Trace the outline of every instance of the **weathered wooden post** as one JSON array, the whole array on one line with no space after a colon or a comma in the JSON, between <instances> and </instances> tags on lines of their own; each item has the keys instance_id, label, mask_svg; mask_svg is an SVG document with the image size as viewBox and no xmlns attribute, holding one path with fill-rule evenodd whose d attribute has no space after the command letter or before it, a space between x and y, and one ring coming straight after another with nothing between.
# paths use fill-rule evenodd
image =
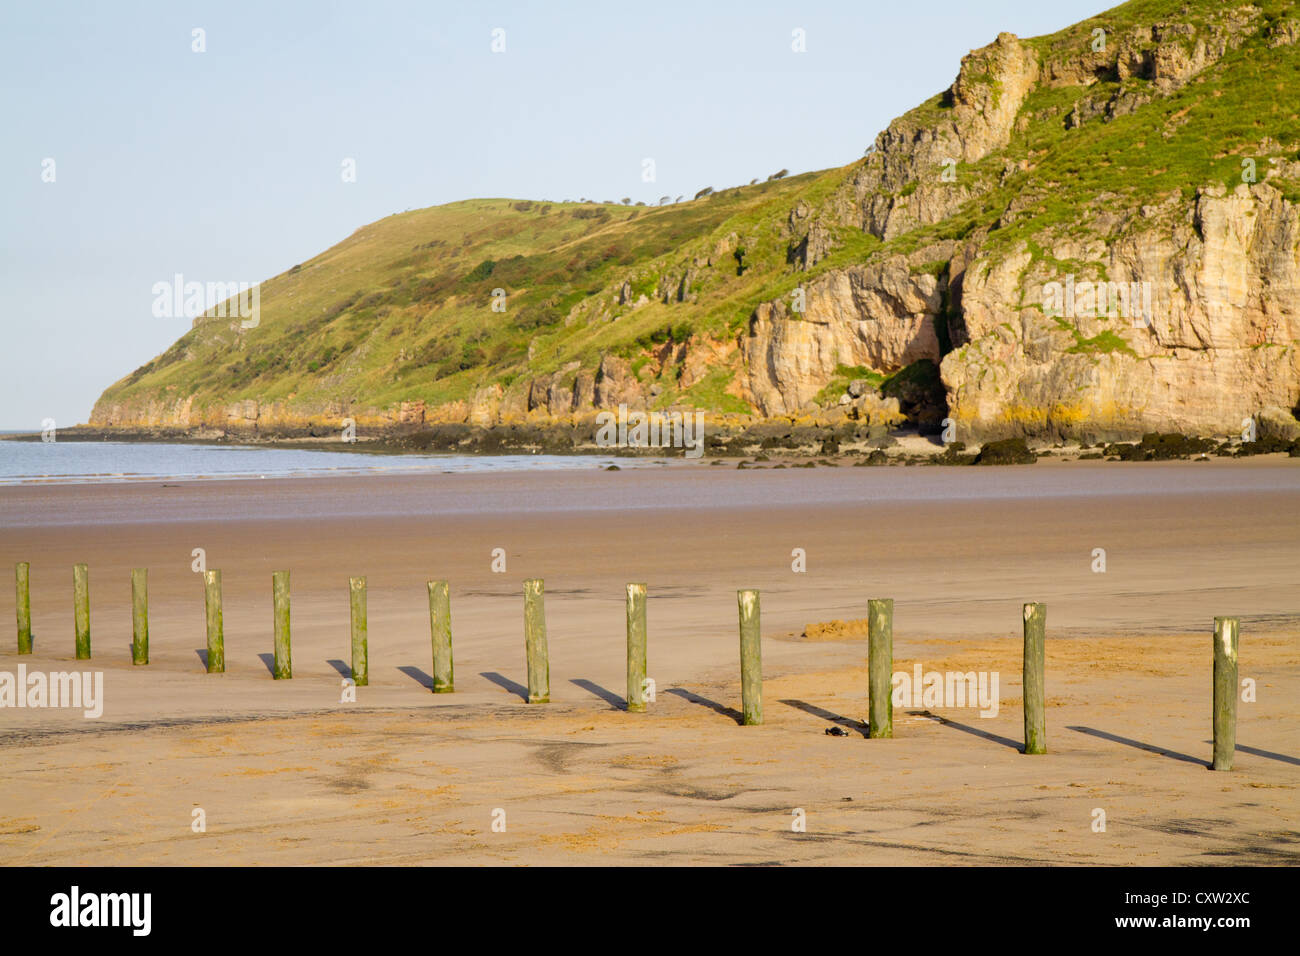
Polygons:
<instances>
[{"instance_id":1,"label":"weathered wooden post","mask_svg":"<svg viewBox=\"0 0 1300 956\"><path fill-rule=\"evenodd\" d=\"M222 601L221 571L213 569L204 571L207 644L207 673L225 673L224 645L224 631Z\"/></svg>"},{"instance_id":2,"label":"weathered wooden post","mask_svg":"<svg viewBox=\"0 0 1300 956\"><path fill-rule=\"evenodd\" d=\"M147 665L149 660L148 606L147 585L147 568L136 568L131 571L133 637L132 646L132 665Z\"/></svg>"},{"instance_id":3,"label":"weathered wooden post","mask_svg":"<svg viewBox=\"0 0 1300 956\"><path fill-rule=\"evenodd\" d=\"M525 608L525 635L528 693L528 703L540 703L549 702L549 661L544 606L544 583L542 579L529 579L524 582Z\"/></svg>"},{"instance_id":4,"label":"weathered wooden post","mask_svg":"<svg viewBox=\"0 0 1300 956\"><path fill-rule=\"evenodd\" d=\"M760 603L760 594L757 589L738 590L743 725L758 725L763 723L761 646Z\"/></svg>"},{"instance_id":5,"label":"weathered wooden post","mask_svg":"<svg viewBox=\"0 0 1300 956\"><path fill-rule=\"evenodd\" d=\"M29 562L20 562L15 565L17 644L17 651L19 655L32 653L32 642L29 587L30 567Z\"/></svg>"},{"instance_id":6,"label":"weathered wooden post","mask_svg":"<svg viewBox=\"0 0 1300 956\"><path fill-rule=\"evenodd\" d=\"M454 693L454 673L450 616L449 585L447 581L427 581L432 648L433 693Z\"/></svg>"},{"instance_id":7,"label":"weathered wooden post","mask_svg":"<svg viewBox=\"0 0 1300 956\"><path fill-rule=\"evenodd\" d=\"M892 631L894 603L893 599L869 599L868 606L869 731L869 738L892 738Z\"/></svg>"},{"instance_id":8,"label":"weathered wooden post","mask_svg":"<svg viewBox=\"0 0 1300 956\"><path fill-rule=\"evenodd\" d=\"M80 563L74 566L74 611L76 660L91 659L90 617L88 591L88 568L86 564Z\"/></svg>"},{"instance_id":9,"label":"weathered wooden post","mask_svg":"<svg viewBox=\"0 0 1300 956\"><path fill-rule=\"evenodd\" d=\"M1023 605L1023 671L1022 675L1025 754L1046 754L1044 673L1045 665L1045 631L1046 605L1039 603L1028 603Z\"/></svg>"},{"instance_id":10,"label":"weathered wooden post","mask_svg":"<svg viewBox=\"0 0 1300 956\"><path fill-rule=\"evenodd\" d=\"M368 635L366 593L366 577L350 577L351 643L351 665L354 684L360 686L368 686Z\"/></svg>"},{"instance_id":11,"label":"weathered wooden post","mask_svg":"<svg viewBox=\"0 0 1300 956\"><path fill-rule=\"evenodd\" d=\"M1214 622L1213 661L1213 752L1212 769L1218 771L1231 771L1235 750L1238 683L1238 657L1239 619L1232 617L1215 617Z\"/></svg>"},{"instance_id":12,"label":"weathered wooden post","mask_svg":"<svg viewBox=\"0 0 1300 956\"><path fill-rule=\"evenodd\" d=\"M292 679L292 671L290 609L290 572L287 570L273 571L273 646L274 656L273 679Z\"/></svg>"},{"instance_id":13,"label":"weathered wooden post","mask_svg":"<svg viewBox=\"0 0 1300 956\"><path fill-rule=\"evenodd\" d=\"M629 583L626 587L627 692L627 712L643 712L647 709L645 696L647 637L646 610L646 596L647 588L644 583Z\"/></svg>"}]
</instances>

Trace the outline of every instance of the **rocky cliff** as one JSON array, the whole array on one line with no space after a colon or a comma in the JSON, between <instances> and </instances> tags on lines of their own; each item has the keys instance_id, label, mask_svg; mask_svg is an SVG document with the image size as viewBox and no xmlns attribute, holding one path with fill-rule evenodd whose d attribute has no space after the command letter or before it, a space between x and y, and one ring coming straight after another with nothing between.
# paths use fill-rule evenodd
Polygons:
<instances>
[{"instance_id":1,"label":"rocky cliff","mask_svg":"<svg viewBox=\"0 0 1300 956\"><path fill-rule=\"evenodd\" d=\"M1127 4L1050 36L1024 40L1006 33L964 58L952 86L889 125L856 163L825 173L783 176L660 207L484 201L389 217L264 287L264 320L254 329L211 315L201 317L174 348L106 391L92 414L92 425L200 432L311 433L350 418L360 427L417 428L430 422L572 421L615 406L707 409L717 415L912 424L936 432L948 418L960 437L1119 438L1155 431L1227 436L1252 426L1294 431L1300 394L1300 116L1300 18L1292 3L1142 2Z\"/></svg>"}]
</instances>

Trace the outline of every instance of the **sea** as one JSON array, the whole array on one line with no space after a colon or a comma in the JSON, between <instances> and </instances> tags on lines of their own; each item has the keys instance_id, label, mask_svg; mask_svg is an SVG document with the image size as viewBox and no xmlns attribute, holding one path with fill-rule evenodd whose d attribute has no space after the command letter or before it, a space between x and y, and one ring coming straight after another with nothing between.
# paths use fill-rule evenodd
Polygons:
<instances>
[{"instance_id":1,"label":"sea","mask_svg":"<svg viewBox=\"0 0 1300 956\"><path fill-rule=\"evenodd\" d=\"M182 481L213 479L257 479L295 477L521 471L526 470L589 470L617 463L620 469L648 462L644 460L601 456L511 455L477 456L451 454L390 454L249 445L95 441L13 441L0 432L0 485L105 483L155 480Z\"/></svg>"}]
</instances>

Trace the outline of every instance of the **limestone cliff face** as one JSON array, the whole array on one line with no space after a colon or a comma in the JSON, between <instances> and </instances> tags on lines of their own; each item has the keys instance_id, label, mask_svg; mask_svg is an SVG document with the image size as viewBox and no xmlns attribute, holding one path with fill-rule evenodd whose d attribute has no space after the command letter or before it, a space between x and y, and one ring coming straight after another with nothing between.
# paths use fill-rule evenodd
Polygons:
<instances>
[{"instance_id":1,"label":"limestone cliff face","mask_svg":"<svg viewBox=\"0 0 1300 956\"><path fill-rule=\"evenodd\" d=\"M1295 409L1300 393L1300 208L1267 182L1228 190L1220 184L1202 189L1188 207L1176 202L1139 216L1113 241L1059 239L1039 259L1024 246L1008 254L973 241L953 254L947 280L912 272L901 255L881 263L828 272L808 285L806 312L792 313L786 300L764 303L756 310L742 343L748 397L766 416L810 411L809 404L841 365L866 366L889 374L922 358L941 359L935 325L944 321L955 349L942 359L941 373L952 418L967 437L1126 437L1154 430L1231 436L1268 408ZM1091 305L1048 315L1049 285L1083 284L1095 275L1107 276ZM1098 267L1083 276L1068 274L1050 263L1085 262ZM951 316L944 314L944 290L952 299Z\"/></svg>"},{"instance_id":2,"label":"limestone cliff face","mask_svg":"<svg viewBox=\"0 0 1300 956\"><path fill-rule=\"evenodd\" d=\"M1268 179L1295 181L1299 164L1280 162L1229 192L1220 182L1202 187L1189 202L1176 192L1140 209L1102 202L1078 210L1081 228L1049 231L1035 245L990 243L983 228L950 252L943 280L909 276L900 256L880 265L830 271L811 283L808 313L792 316L783 300L758 307L744 343L748 393L766 415L803 410L842 363L892 372L919 358L939 359L935 328L941 324L953 348L940 365L950 413L963 437L1127 437L1151 431L1238 435L1249 420L1281 419L1291 429L1300 395L1300 228L1296 208ZM1083 95L1064 119L1065 128L1109 121L1193 83L1198 75L1266 27L1256 8L1243 6L1199 24L1164 22L1121 30L1098 48L1079 45L1042 57L1009 33L969 55L940 105L899 119L880 135L861 169L821 207L799 204L790 213L791 257L800 268L811 269L835 249L835 226L856 226L885 240L946 218L994 185L990 179L946 183L938 172L944 163L976 161L1005 145L1027 97L1037 87L1085 87L1110 79L1101 95ZM1054 311L1044 305L1049 287L1103 282L1106 306ZM1266 26L1269 48L1294 43L1300 31L1291 19ZM1009 224L1044 198L1031 189L1011 201L998 224ZM1004 164L1003 178L1028 167Z\"/></svg>"},{"instance_id":3,"label":"limestone cliff face","mask_svg":"<svg viewBox=\"0 0 1300 956\"><path fill-rule=\"evenodd\" d=\"M427 418L423 402L403 402L391 408L335 403L324 403L308 407L292 403L266 402L250 399L228 403L198 404L193 395L168 401L148 399L134 402L97 402L89 419L89 426L100 429L125 429L168 433L181 432L198 437L327 435L337 433L349 420L358 427L390 429L423 425ZM466 410L441 407L428 420L465 420Z\"/></svg>"},{"instance_id":4,"label":"limestone cliff face","mask_svg":"<svg viewBox=\"0 0 1300 956\"><path fill-rule=\"evenodd\" d=\"M1028 251L991 264L977 248L961 274L961 308L953 338L964 343L943 359L941 371L957 426L979 435L1127 435L1156 430L1222 435L1241 433L1244 421L1272 406L1291 410L1300 398L1300 209L1265 182L1228 191L1222 185L1201 190L1195 202L1169 230L1136 228L1106 248L1086 249L1062 240L1049 251L1057 262L1086 258L1103 263L1110 283L1150 291L1149 310L1134 304L1113 317L1094 307L1056 318L1044 314L1045 285L1066 278L1042 260L1031 261Z\"/></svg>"},{"instance_id":5,"label":"limestone cliff face","mask_svg":"<svg viewBox=\"0 0 1300 956\"><path fill-rule=\"evenodd\" d=\"M918 117L910 114L893 121L876 139L864 164L819 211L805 205L791 212L792 255L803 268L813 267L829 250L829 235L836 224L856 227L888 240L918 226L942 221L981 190L979 184L953 182L954 163L973 163L1006 144L1025 96L1041 74L1037 55L1010 33L1002 33L993 44L966 55L957 78L942 98L941 106Z\"/></svg>"},{"instance_id":6,"label":"limestone cliff face","mask_svg":"<svg viewBox=\"0 0 1300 956\"><path fill-rule=\"evenodd\" d=\"M941 281L931 274L912 274L904 257L898 256L879 264L833 271L809 284L805 291L805 310L794 313L784 299L760 305L749 324L748 333L742 340L747 398L766 416L806 411L818 391L834 376L837 366L862 366L891 373L924 358L938 362L941 353L934 323L942 307Z\"/></svg>"}]
</instances>

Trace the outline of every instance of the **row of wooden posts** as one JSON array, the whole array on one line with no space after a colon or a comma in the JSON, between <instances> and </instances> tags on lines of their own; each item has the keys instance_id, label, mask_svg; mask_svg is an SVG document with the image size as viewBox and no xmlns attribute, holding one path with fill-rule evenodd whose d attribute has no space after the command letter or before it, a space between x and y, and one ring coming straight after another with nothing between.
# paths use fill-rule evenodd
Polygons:
<instances>
[{"instance_id":1,"label":"row of wooden posts","mask_svg":"<svg viewBox=\"0 0 1300 956\"><path fill-rule=\"evenodd\" d=\"M1230 770L1235 749L1239 618L1214 618L1213 695L1213 770ZM1046 754L1045 683L1046 604L1030 603L1023 605L1023 686L1024 754ZM869 738L892 738L893 599L868 600ZM743 725L763 723L760 606L758 589L738 590L742 709ZM549 664L542 578L524 581L524 621L528 703L549 703ZM627 711L646 711L646 584L633 582L626 586ZM428 581L427 585L432 643L433 693L454 692L449 582ZM365 576L349 579L352 679L357 686L368 685L368 638ZM291 679L289 571L273 573L274 679ZM220 570L206 570L204 574L208 673L224 673L225 663ZM148 664L148 622L147 569L137 568L131 571L133 627L132 664ZM73 577L76 659L87 660L91 657L87 564L76 564ZM32 653L28 562L16 564L17 643L19 655Z\"/></svg>"}]
</instances>

